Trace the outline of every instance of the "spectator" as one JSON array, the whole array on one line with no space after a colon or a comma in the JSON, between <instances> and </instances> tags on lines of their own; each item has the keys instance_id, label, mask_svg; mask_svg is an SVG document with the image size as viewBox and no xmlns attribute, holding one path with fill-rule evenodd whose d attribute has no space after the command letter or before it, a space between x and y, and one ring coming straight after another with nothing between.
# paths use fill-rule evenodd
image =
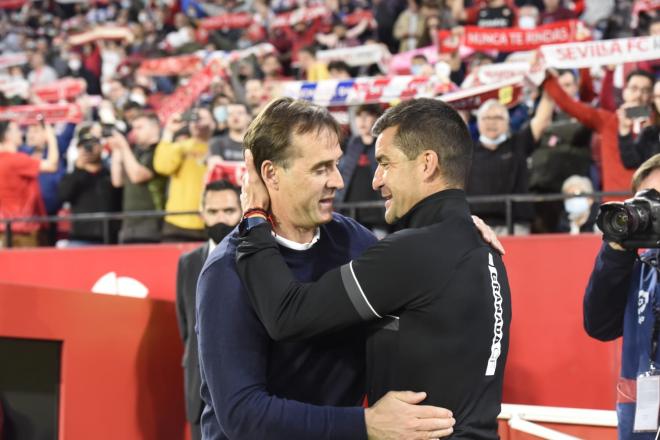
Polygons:
<instances>
[{"instance_id":1,"label":"spectator","mask_svg":"<svg viewBox=\"0 0 660 440\"><path fill-rule=\"evenodd\" d=\"M57 168L55 172L45 171L39 172L39 183L41 195L43 200L47 215L52 216L58 214L62 204L59 198L58 192L59 184L67 169L66 153L70 142L73 137L75 130L75 124L66 124L60 135L56 135L57 148L59 156L57 163ZM26 143L18 150L37 159L48 160L50 135L54 132L53 126L41 124L34 124L27 127L26 136ZM55 243L57 235L57 224L52 222L49 226L46 241L50 246Z\"/></svg>"},{"instance_id":2,"label":"spectator","mask_svg":"<svg viewBox=\"0 0 660 440\"><path fill-rule=\"evenodd\" d=\"M420 76L429 77L433 76L435 72L433 66L430 64L425 56L421 54L417 54L412 57L410 70L412 75L416 76Z\"/></svg>"},{"instance_id":3,"label":"spectator","mask_svg":"<svg viewBox=\"0 0 660 440\"><path fill-rule=\"evenodd\" d=\"M328 68L330 79L341 80L350 79L352 76L350 72L350 68L345 61L336 60L332 61L328 64Z\"/></svg>"},{"instance_id":4,"label":"spectator","mask_svg":"<svg viewBox=\"0 0 660 440\"><path fill-rule=\"evenodd\" d=\"M560 219L558 230L560 232L567 232L573 235L582 233L597 232L596 221L598 210L598 205L594 203L594 199L585 195L593 193L593 186L590 180L583 176L574 175L566 179L562 185L562 193L566 195L571 195L576 196L564 200L564 210Z\"/></svg>"},{"instance_id":5,"label":"spectator","mask_svg":"<svg viewBox=\"0 0 660 440\"><path fill-rule=\"evenodd\" d=\"M356 202L381 200L380 194L372 189L372 178L378 165L375 156L375 139L371 132L374 123L383 112L378 104L360 105L355 112L356 130L357 134L349 139L344 154L340 160L339 167L345 186L337 191L335 198L337 202ZM354 218L367 227L372 228L384 225L382 209L359 209Z\"/></svg>"},{"instance_id":6,"label":"spectator","mask_svg":"<svg viewBox=\"0 0 660 440\"><path fill-rule=\"evenodd\" d=\"M544 12L541 15L540 24L548 24L560 21L573 19L577 18L574 12L566 8L563 4L563 0L543 0L545 8Z\"/></svg>"},{"instance_id":7,"label":"spectator","mask_svg":"<svg viewBox=\"0 0 660 440\"><path fill-rule=\"evenodd\" d=\"M17 151L22 142L22 134L17 122L0 121L0 217L7 218L40 216L46 214L37 179L40 172L53 172L57 171L59 156L56 139L51 126L46 127L47 145L47 158L33 158ZM12 223L12 246L18 247L31 246L36 246L40 244L39 236L40 224L35 222L25 223ZM7 246L5 225L3 222L0 226L0 247Z\"/></svg>"},{"instance_id":8,"label":"spectator","mask_svg":"<svg viewBox=\"0 0 660 440\"><path fill-rule=\"evenodd\" d=\"M160 139L160 127L158 118L151 114L144 114L133 120L131 134L134 140L132 146L119 131L115 130L109 140L109 144L112 150L111 169L112 184L116 188L123 188L122 207L122 212L141 211L162 211L165 207L165 189L166 179L155 172L153 164L155 151ZM119 243L139 243L160 242L162 222L160 218L128 218L123 220L119 236Z\"/></svg>"},{"instance_id":9,"label":"spectator","mask_svg":"<svg viewBox=\"0 0 660 440\"><path fill-rule=\"evenodd\" d=\"M99 77L95 75L84 66L82 60L82 55L75 51L71 51L68 56L67 65L67 75L85 80L87 88L86 90L89 95L98 95L101 93Z\"/></svg>"},{"instance_id":10,"label":"spectator","mask_svg":"<svg viewBox=\"0 0 660 440\"><path fill-rule=\"evenodd\" d=\"M101 138L101 128L97 124L80 128L77 140L77 157L73 171L65 175L60 182L59 193L60 199L64 202L69 202L72 214L116 212L120 210L121 202L121 192L113 188L109 170L104 167L101 156L103 148ZM106 243L106 239L112 243L116 243L117 222L111 221L107 230L104 221L73 221L71 225L71 232L67 241L58 242L58 246L65 247L73 247Z\"/></svg>"},{"instance_id":11,"label":"spectator","mask_svg":"<svg viewBox=\"0 0 660 440\"><path fill-rule=\"evenodd\" d=\"M648 107L649 118L641 114L636 117L627 114L626 109L631 109L635 107L632 102L624 104L618 113L619 121L619 145L622 161L625 167L629 169L635 169L648 159L660 152L660 81L656 81L653 87L653 93L652 104ZM636 138L633 135L635 126L646 122L650 122L650 125L646 126ZM646 107L636 107L641 110Z\"/></svg>"},{"instance_id":12,"label":"spectator","mask_svg":"<svg viewBox=\"0 0 660 440\"><path fill-rule=\"evenodd\" d=\"M262 80L251 78L245 82L245 101L249 107L250 115L256 116L264 105L269 100L265 93Z\"/></svg>"},{"instance_id":13,"label":"spectator","mask_svg":"<svg viewBox=\"0 0 660 440\"><path fill-rule=\"evenodd\" d=\"M299 76L309 81L317 81L329 79L329 75L326 64L316 60L315 50L310 47L300 48L298 54L299 72Z\"/></svg>"},{"instance_id":14,"label":"spectator","mask_svg":"<svg viewBox=\"0 0 660 440\"><path fill-rule=\"evenodd\" d=\"M477 119L480 136L474 147L473 160L466 189L468 195L524 194L528 192L527 156L536 146L544 129L549 125L552 111L552 101L544 95L533 118L527 127L520 131L510 134L508 130L509 124L509 116L507 108L494 99L486 101L478 110ZM472 213L482 218L499 234L506 234L506 216L504 203L479 203L472 206ZM519 203L514 205L513 216L515 234L529 233L532 214L530 204Z\"/></svg>"},{"instance_id":15,"label":"spectator","mask_svg":"<svg viewBox=\"0 0 660 440\"><path fill-rule=\"evenodd\" d=\"M454 0L452 4L452 10L454 18L467 24L474 25L484 28L505 28L512 27L516 22L515 18L516 12L512 7L508 6L506 0L486 0L486 6L482 7L478 5L472 7L466 10L464 6L464 0Z\"/></svg>"},{"instance_id":16,"label":"spectator","mask_svg":"<svg viewBox=\"0 0 660 440\"><path fill-rule=\"evenodd\" d=\"M251 121L251 117L247 105L243 103L232 103L226 106L228 114L227 121L228 133L212 139L210 143L210 153L212 157L219 157L223 160L239 161L243 161L243 140L248 126ZM211 165L211 160L208 164Z\"/></svg>"},{"instance_id":17,"label":"spectator","mask_svg":"<svg viewBox=\"0 0 660 440\"><path fill-rule=\"evenodd\" d=\"M524 29L532 29L536 27L539 23L539 18L540 14L539 10L536 6L532 5L525 5L518 8L517 21L517 27Z\"/></svg>"},{"instance_id":18,"label":"spectator","mask_svg":"<svg viewBox=\"0 0 660 440\"><path fill-rule=\"evenodd\" d=\"M278 56L274 53L271 53L264 56L261 61L260 66L261 70L263 73L265 81L276 81L284 79L283 68Z\"/></svg>"},{"instance_id":19,"label":"spectator","mask_svg":"<svg viewBox=\"0 0 660 440\"><path fill-rule=\"evenodd\" d=\"M42 85L47 85L58 80L57 74L54 69L45 63L44 55L38 51L32 54L30 61L30 67L32 69L28 75L27 79L31 86Z\"/></svg>"},{"instance_id":20,"label":"spectator","mask_svg":"<svg viewBox=\"0 0 660 440\"><path fill-rule=\"evenodd\" d=\"M173 135L186 126L181 115L174 115L165 126L161 139L156 149L154 159L154 170L159 174L170 176L169 183L169 193L166 204L166 211L195 211L199 208L206 166L205 161L209 152L209 141L216 126L210 111L206 108L200 107L187 114L191 120L189 124L190 138L176 142ZM196 213L189 215L175 215L166 217L162 233L163 241L199 241L204 239L203 222Z\"/></svg>"},{"instance_id":21,"label":"spectator","mask_svg":"<svg viewBox=\"0 0 660 440\"><path fill-rule=\"evenodd\" d=\"M624 112L622 108L615 112L599 109L573 99L561 88L556 77L557 72L551 71L544 84L544 89L561 109L576 119L581 123L599 134L601 142L599 157L601 161L603 191L616 191L627 190L632 172L624 168L620 155L618 143L618 134L627 135L626 121L618 116ZM624 105L637 105L648 104L652 89L653 79L646 71L635 71L627 76L624 92Z\"/></svg>"},{"instance_id":22,"label":"spectator","mask_svg":"<svg viewBox=\"0 0 660 440\"><path fill-rule=\"evenodd\" d=\"M403 52L414 49L418 47L418 40L424 35L424 21L420 11L421 5L420 0L407 0L407 7L398 17L394 25L393 34L394 38L399 41L399 52Z\"/></svg>"}]
</instances>

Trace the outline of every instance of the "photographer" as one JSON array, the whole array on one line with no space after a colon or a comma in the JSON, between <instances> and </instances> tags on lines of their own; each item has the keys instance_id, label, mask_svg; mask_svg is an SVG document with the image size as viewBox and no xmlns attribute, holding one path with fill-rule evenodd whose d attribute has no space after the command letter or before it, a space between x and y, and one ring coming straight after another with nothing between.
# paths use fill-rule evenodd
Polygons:
<instances>
[{"instance_id":1,"label":"photographer","mask_svg":"<svg viewBox=\"0 0 660 440\"><path fill-rule=\"evenodd\" d=\"M653 93L650 106L635 106L632 104L624 104L618 113L619 119L619 145L622 162L626 168L633 169L652 156L660 152L660 81L656 81L653 87ZM632 133L639 132L639 127L644 123L651 123L642 129L642 130L636 138Z\"/></svg>"},{"instance_id":2,"label":"photographer","mask_svg":"<svg viewBox=\"0 0 660 440\"><path fill-rule=\"evenodd\" d=\"M597 257L584 297L584 326L590 336L603 341L609 341L623 336L621 375L617 385L617 407L619 439L654 439L657 428L657 406L654 426L648 427L648 434L633 434L634 426L640 424L644 418L636 415L636 407L644 403L637 399L638 376L654 370L660 358L657 348L659 334L656 328L660 325L660 289L657 283L657 261L659 252L657 248L648 250L638 257L635 249L624 249L622 245L613 241L622 241L630 248L636 244L619 239L608 239L608 230L624 229L613 215L608 222L607 216L603 216L605 220L603 225L599 216L599 226L605 232L604 243ZM633 191L648 189L660 190L660 155L655 155L642 164L633 176L632 185ZM622 216L617 219L626 221L628 216ZM646 263L656 261L656 267Z\"/></svg>"},{"instance_id":3,"label":"photographer","mask_svg":"<svg viewBox=\"0 0 660 440\"><path fill-rule=\"evenodd\" d=\"M121 200L121 192L113 187L108 169L104 167L101 156L103 148L101 139L102 133L99 125L91 125L80 129L77 140L77 157L75 163L74 170L63 177L60 183L59 194L61 201L70 203L72 213L114 212L119 211ZM65 242L58 242L58 247L69 246L84 246L104 243L104 226L102 221L74 221L71 225L69 240ZM110 242L116 242L117 224L113 220L110 224Z\"/></svg>"},{"instance_id":4,"label":"photographer","mask_svg":"<svg viewBox=\"0 0 660 440\"><path fill-rule=\"evenodd\" d=\"M206 162L209 152L209 141L215 129L215 122L209 108L198 108L182 114L174 114L167 123L163 131L161 139L155 150L154 163L154 170L158 173L170 177L169 184L169 193L166 205L166 211L195 211L199 209L204 177L206 172ZM163 241L202 241L206 239L203 222L198 215L177 215L166 217L162 233ZM189 126L191 137L181 141L174 141L175 134L187 125Z\"/></svg>"}]
</instances>

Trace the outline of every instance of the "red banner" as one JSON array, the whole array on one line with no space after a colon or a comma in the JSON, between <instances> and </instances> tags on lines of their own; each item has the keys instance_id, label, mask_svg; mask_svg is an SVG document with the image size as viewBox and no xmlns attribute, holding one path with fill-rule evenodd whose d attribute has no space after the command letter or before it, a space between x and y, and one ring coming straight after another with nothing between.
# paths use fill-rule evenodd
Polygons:
<instances>
[{"instance_id":1,"label":"red banner","mask_svg":"<svg viewBox=\"0 0 660 440\"><path fill-rule=\"evenodd\" d=\"M248 13L228 13L203 19L199 23L200 27L205 30L230 29L237 29L249 27L253 21L252 15Z\"/></svg>"},{"instance_id":2,"label":"red banner","mask_svg":"<svg viewBox=\"0 0 660 440\"><path fill-rule=\"evenodd\" d=\"M465 26L464 32L459 41L459 45L478 51L495 50L505 52L513 52L533 50L545 45L588 40L591 32L578 20L567 20L537 27L533 29L509 28L485 28L474 26ZM456 43L448 37L449 31L439 31L438 35L442 52L456 50Z\"/></svg>"},{"instance_id":3,"label":"red banner","mask_svg":"<svg viewBox=\"0 0 660 440\"><path fill-rule=\"evenodd\" d=\"M192 54L190 55L185 55L162 58L144 60L141 64L138 72L143 75L152 76L190 75L198 71L202 66L201 58L196 55Z\"/></svg>"},{"instance_id":4,"label":"red banner","mask_svg":"<svg viewBox=\"0 0 660 440\"><path fill-rule=\"evenodd\" d=\"M163 99L163 102L157 113L161 123L165 124L174 113L182 113L188 109L210 85L214 77L218 76L222 74L222 69L220 61L216 59L210 62L200 71L191 77L188 83L184 86L179 87L173 94Z\"/></svg>"},{"instance_id":5,"label":"red banner","mask_svg":"<svg viewBox=\"0 0 660 440\"><path fill-rule=\"evenodd\" d=\"M86 84L84 80L75 78L65 78L49 84L40 86L36 86L32 89L32 93L38 97L43 101L50 103L54 103L63 100L69 100L78 97L86 91Z\"/></svg>"},{"instance_id":6,"label":"red banner","mask_svg":"<svg viewBox=\"0 0 660 440\"><path fill-rule=\"evenodd\" d=\"M374 19L372 12L368 10L360 10L347 15L343 18L343 21L346 26L351 27L356 25L360 23L361 21L366 20L370 22Z\"/></svg>"},{"instance_id":7,"label":"red banner","mask_svg":"<svg viewBox=\"0 0 660 440\"><path fill-rule=\"evenodd\" d=\"M457 110L476 110L485 102L491 99L495 99L505 106L512 107L519 103L523 95L523 77L519 77L505 82L484 86L476 87L471 89L461 90L441 96L441 100L450 104Z\"/></svg>"},{"instance_id":8,"label":"red banner","mask_svg":"<svg viewBox=\"0 0 660 440\"><path fill-rule=\"evenodd\" d=\"M25 52L21 52L19 53L10 53L0 56L0 70L3 69L15 66L25 64L29 61Z\"/></svg>"},{"instance_id":9,"label":"red banner","mask_svg":"<svg viewBox=\"0 0 660 440\"><path fill-rule=\"evenodd\" d=\"M27 2L27 0L0 0L0 9L17 9L23 7Z\"/></svg>"},{"instance_id":10,"label":"red banner","mask_svg":"<svg viewBox=\"0 0 660 440\"><path fill-rule=\"evenodd\" d=\"M322 5L317 6L306 8L300 8L290 12L278 14L270 24L270 28L286 27L290 27L302 22L309 23L318 18L330 16L330 12L328 8Z\"/></svg>"},{"instance_id":11,"label":"red banner","mask_svg":"<svg viewBox=\"0 0 660 440\"><path fill-rule=\"evenodd\" d=\"M16 122L20 125L32 125L40 122L42 118L45 123L56 123L65 122L78 123L82 121L83 117L82 112L79 106L75 104L45 104L43 105L27 105L0 107L0 120L8 120Z\"/></svg>"}]
</instances>

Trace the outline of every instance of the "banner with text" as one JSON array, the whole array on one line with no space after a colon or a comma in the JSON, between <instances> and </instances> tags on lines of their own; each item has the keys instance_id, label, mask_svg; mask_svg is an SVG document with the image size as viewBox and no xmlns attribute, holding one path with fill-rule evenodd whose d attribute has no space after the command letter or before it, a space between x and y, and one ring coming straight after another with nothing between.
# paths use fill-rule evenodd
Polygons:
<instances>
[{"instance_id":1,"label":"banner with text","mask_svg":"<svg viewBox=\"0 0 660 440\"><path fill-rule=\"evenodd\" d=\"M27 64L28 60L27 54L24 52L20 52L16 53L9 53L0 55L0 70L3 69L22 65Z\"/></svg>"},{"instance_id":2,"label":"banner with text","mask_svg":"<svg viewBox=\"0 0 660 440\"><path fill-rule=\"evenodd\" d=\"M607 65L660 59L660 36L650 36L646 37L640 37L593 41L586 42L551 45L541 47L541 52L546 66L561 69L590 67L596 65Z\"/></svg>"},{"instance_id":3,"label":"banner with text","mask_svg":"<svg viewBox=\"0 0 660 440\"><path fill-rule=\"evenodd\" d=\"M142 61L138 70L139 74L150 76L188 75L198 71L202 66L202 60L198 54L190 54L163 58L149 59Z\"/></svg>"},{"instance_id":4,"label":"banner with text","mask_svg":"<svg viewBox=\"0 0 660 440\"><path fill-rule=\"evenodd\" d=\"M439 99L450 104L457 110L477 110L486 100L495 99L507 107L512 107L518 104L521 100L523 96L523 77L519 76L503 82L461 90L443 95Z\"/></svg>"},{"instance_id":5,"label":"banner with text","mask_svg":"<svg viewBox=\"0 0 660 440\"><path fill-rule=\"evenodd\" d=\"M340 60L346 62L350 67L362 66L366 66L379 63L391 55L389 51L385 46L378 44L367 44L365 45L347 48L342 48L326 50L321 50L316 52L316 57L318 61L329 62L335 60Z\"/></svg>"},{"instance_id":6,"label":"banner with text","mask_svg":"<svg viewBox=\"0 0 660 440\"><path fill-rule=\"evenodd\" d=\"M36 96L43 101L50 103L55 103L62 100L70 100L76 98L81 95L86 91L86 83L84 80L77 78L63 78L52 83L33 87L32 92Z\"/></svg>"},{"instance_id":7,"label":"banner with text","mask_svg":"<svg viewBox=\"0 0 660 440\"><path fill-rule=\"evenodd\" d=\"M31 125L39 123L42 119L46 123L56 123L65 122L78 123L82 121L83 117L82 112L79 106L75 104L44 104L42 105L25 105L0 107L0 120L7 120L16 122L20 125Z\"/></svg>"}]
</instances>

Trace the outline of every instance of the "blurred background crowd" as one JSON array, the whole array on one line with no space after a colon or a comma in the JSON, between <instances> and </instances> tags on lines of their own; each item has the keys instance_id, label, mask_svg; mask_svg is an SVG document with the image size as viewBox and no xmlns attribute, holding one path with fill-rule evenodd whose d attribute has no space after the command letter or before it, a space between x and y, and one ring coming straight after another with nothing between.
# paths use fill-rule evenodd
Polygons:
<instances>
[{"instance_id":1,"label":"blurred background crowd","mask_svg":"<svg viewBox=\"0 0 660 440\"><path fill-rule=\"evenodd\" d=\"M475 88L476 73L485 66L517 62L534 63L529 53L488 50L439 50L449 40L461 37L466 27L530 29L578 19L594 40L660 34L660 19L653 1L631 0L248 0L0 0L0 219L65 214L147 211L190 212L164 217L126 218L120 221L12 222L12 246L77 246L104 242L137 243L204 240L204 225L197 213L204 184L217 178L237 183L242 157L242 140L249 123L269 100L295 90L298 98L316 100L322 84L354 86L361 79L375 85L379 78L412 78L419 84L433 84L432 96ZM598 200L581 195L599 191L628 190L628 183L617 186L617 169L632 170L660 149L660 86L656 81L660 66L656 60L583 69L551 71L541 86L526 81L519 100L489 99L462 113L474 136L474 163L467 187L468 196L565 193L573 198L540 203L513 203L513 227L506 228L506 206L503 202L473 203L473 211L501 233L593 232ZM352 103L326 103L345 128L341 169L345 187L337 195L337 202L375 201L381 198L370 187L375 164L371 126L386 107L396 102L366 98ZM386 231L380 208L357 210L357 219L372 229ZM0 224L0 236L6 244L7 222ZM305 95L306 84L315 84L314 93Z\"/></svg>"}]
</instances>

